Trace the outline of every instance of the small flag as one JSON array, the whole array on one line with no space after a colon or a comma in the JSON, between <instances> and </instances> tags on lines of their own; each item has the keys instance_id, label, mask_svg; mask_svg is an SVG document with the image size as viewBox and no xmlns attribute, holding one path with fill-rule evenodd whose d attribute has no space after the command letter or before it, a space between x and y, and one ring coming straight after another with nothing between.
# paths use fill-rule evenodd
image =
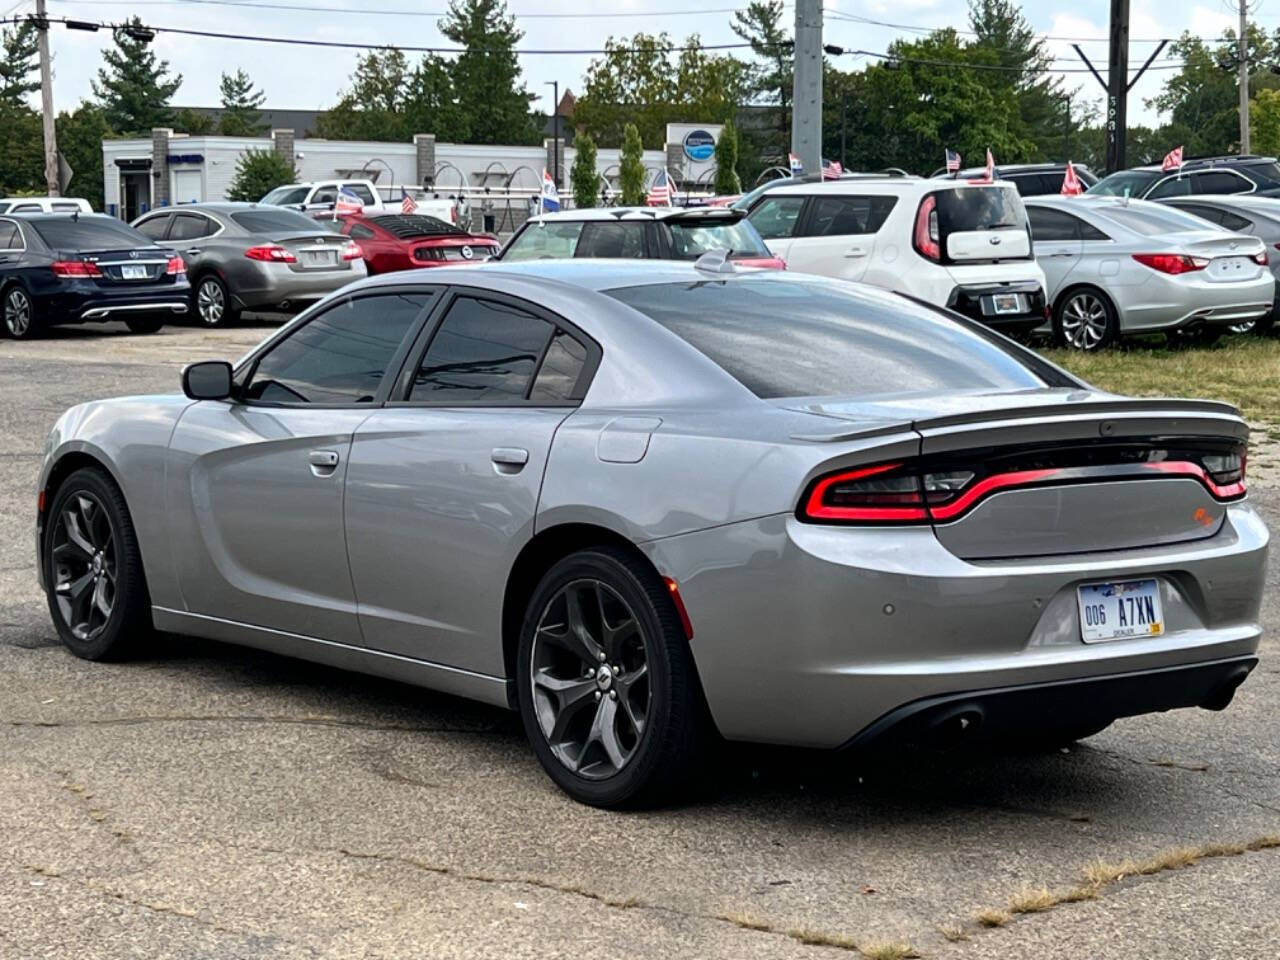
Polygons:
<instances>
[{"instance_id":1,"label":"small flag","mask_svg":"<svg viewBox=\"0 0 1280 960\"><path fill-rule=\"evenodd\" d=\"M843 172L842 166L839 162L832 160L826 160L823 164L823 180L837 180L842 176Z\"/></svg>"},{"instance_id":2,"label":"small flag","mask_svg":"<svg viewBox=\"0 0 1280 960\"><path fill-rule=\"evenodd\" d=\"M945 168L948 173L958 173L961 167L961 154L948 148L945 151Z\"/></svg>"},{"instance_id":3,"label":"small flag","mask_svg":"<svg viewBox=\"0 0 1280 960\"><path fill-rule=\"evenodd\" d=\"M363 209L363 202L357 194L348 187L344 186L339 190L335 204L334 213L339 216L360 214Z\"/></svg>"},{"instance_id":4,"label":"small flag","mask_svg":"<svg viewBox=\"0 0 1280 960\"><path fill-rule=\"evenodd\" d=\"M1180 145L1165 156L1162 165L1162 171L1167 172L1178 170L1180 171L1183 164L1183 146Z\"/></svg>"},{"instance_id":5,"label":"small flag","mask_svg":"<svg viewBox=\"0 0 1280 960\"><path fill-rule=\"evenodd\" d=\"M403 215L412 215L417 211L418 205L415 199L402 187L402 196L401 211Z\"/></svg>"},{"instance_id":6,"label":"small flag","mask_svg":"<svg viewBox=\"0 0 1280 960\"><path fill-rule=\"evenodd\" d=\"M548 170L544 168L542 179L542 185L540 201L540 212L558 212L561 208L556 184Z\"/></svg>"},{"instance_id":7,"label":"small flag","mask_svg":"<svg viewBox=\"0 0 1280 960\"><path fill-rule=\"evenodd\" d=\"M674 198L672 185L670 176L666 168L662 168L658 173L649 189L646 199L647 206L672 206Z\"/></svg>"},{"instance_id":8,"label":"small flag","mask_svg":"<svg viewBox=\"0 0 1280 960\"><path fill-rule=\"evenodd\" d=\"M986 151L985 182L989 183L994 182L996 175L994 159L990 149L988 147Z\"/></svg>"},{"instance_id":9,"label":"small flag","mask_svg":"<svg viewBox=\"0 0 1280 960\"><path fill-rule=\"evenodd\" d=\"M1064 196L1076 196L1084 193L1082 185L1075 171L1072 163L1068 160L1060 193Z\"/></svg>"},{"instance_id":10,"label":"small flag","mask_svg":"<svg viewBox=\"0 0 1280 960\"><path fill-rule=\"evenodd\" d=\"M788 154L791 177L795 178L803 175L803 165L798 155L792 153Z\"/></svg>"}]
</instances>

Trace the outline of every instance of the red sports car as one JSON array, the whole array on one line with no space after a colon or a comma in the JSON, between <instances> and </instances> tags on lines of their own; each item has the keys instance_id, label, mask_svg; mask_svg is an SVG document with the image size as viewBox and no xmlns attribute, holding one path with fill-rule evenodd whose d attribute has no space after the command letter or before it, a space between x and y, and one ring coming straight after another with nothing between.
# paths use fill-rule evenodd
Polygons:
<instances>
[{"instance_id":1,"label":"red sports car","mask_svg":"<svg viewBox=\"0 0 1280 960\"><path fill-rule=\"evenodd\" d=\"M359 244L369 274L481 261L497 253L500 244L495 237L470 233L442 220L430 216L398 214L355 215L342 218L341 232Z\"/></svg>"}]
</instances>

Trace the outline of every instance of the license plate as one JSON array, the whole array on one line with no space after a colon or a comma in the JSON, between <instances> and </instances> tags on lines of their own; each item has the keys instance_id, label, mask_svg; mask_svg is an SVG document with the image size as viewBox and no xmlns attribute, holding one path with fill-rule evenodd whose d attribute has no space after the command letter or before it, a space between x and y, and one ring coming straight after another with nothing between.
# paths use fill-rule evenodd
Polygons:
<instances>
[{"instance_id":1,"label":"license plate","mask_svg":"<svg viewBox=\"0 0 1280 960\"><path fill-rule=\"evenodd\" d=\"M1160 636L1164 631L1161 597L1158 583L1155 578L1084 585L1078 587L1078 601L1082 638L1085 643L1103 642L1117 639Z\"/></svg>"},{"instance_id":2,"label":"license plate","mask_svg":"<svg viewBox=\"0 0 1280 960\"><path fill-rule=\"evenodd\" d=\"M125 264L121 266L122 280L139 280L148 279L149 275L148 269L145 265Z\"/></svg>"},{"instance_id":3,"label":"license plate","mask_svg":"<svg viewBox=\"0 0 1280 960\"><path fill-rule=\"evenodd\" d=\"M321 251L303 251L303 265L309 267L320 267L333 266L336 262L336 256L333 251L323 250Z\"/></svg>"},{"instance_id":4,"label":"license plate","mask_svg":"<svg viewBox=\"0 0 1280 960\"><path fill-rule=\"evenodd\" d=\"M1021 295L1015 294L997 294L993 296L993 310L995 314L1014 314L1024 312Z\"/></svg>"}]
</instances>

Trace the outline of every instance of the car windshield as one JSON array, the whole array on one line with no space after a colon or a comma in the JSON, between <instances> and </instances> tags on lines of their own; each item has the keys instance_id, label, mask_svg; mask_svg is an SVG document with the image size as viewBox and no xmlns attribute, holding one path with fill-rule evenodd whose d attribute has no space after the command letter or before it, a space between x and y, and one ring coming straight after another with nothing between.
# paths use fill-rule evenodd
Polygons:
<instances>
[{"instance_id":1,"label":"car windshield","mask_svg":"<svg viewBox=\"0 0 1280 960\"><path fill-rule=\"evenodd\" d=\"M1095 209L1099 217L1144 236L1155 237L1173 233L1187 232L1222 231L1222 227L1192 214L1173 207L1148 203L1135 203L1127 206L1117 205Z\"/></svg>"},{"instance_id":2,"label":"car windshield","mask_svg":"<svg viewBox=\"0 0 1280 960\"><path fill-rule=\"evenodd\" d=\"M238 225L250 233L271 233L294 232L310 233L321 232L325 229L316 221L300 213L288 210L244 210L230 214L230 218Z\"/></svg>"},{"instance_id":3,"label":"car windshield","mask_svg":"<svg viewBox=\"0 0 1280 960\"><path fill-rule=\"evenodd\" d=\"M83 216L78 218L60 217L56 219L40 219L32 221L32 225L37 233L48 246L56 250L83 250L120 249L154 246L154 241L132 227L110 217L91 217Z\"/></svg>"},{"instance_id":4,"label":"car windshield","mask_svg":"<svg viewBox=\"0 0 1280 960\"><path fill-rule=\"evenodd\" d=\"M733 209L748 210L753 206L760 196L781 185L777 180L781 180L788 184L792 182L791 178L784 177L764 182L729 205Z\"/></svg>"},{"instance_id":5,"label":"car windshield","mask_svg":"<svg viewBox=\"0 0 1280 960\"><path fill-rule=\"evenodd\" d=\"M1164 174L1154 171L1121 171L1103 178L1087 189L1087 193L1111 196L1141 196Z\"/></svg>"},{"instance_id":6,"label":"car windshield","mask_svg":"<svg viewBox=\"0 0 1280 960\"><path fill-rule=\"evenodd\" d=\"M730 250L735 257L771 257L770 252L754 228L745 219L731 222L689 218L669 221L673 258L693 260L708 252L715 250Z\"/></svg>"},{"instance_id":7,"label":"car windshield","mask_svg":"<svg viewBox=\"0 0 1280 960\"><path fill-rule=\"evenodd\" d=\"M303 203L308 195L310 188L306 186L282 186L274 189L267 193L259 202L271 205L282 205Z\"/></svg>"},{"instance_id":8,"label":"car windshield","mask_svg":"<svg viewBox=\"0 0 1280 960\"><path fill-rule=\"evenodd\" d=\"M862 289L832 281L746 276L731 280L633 286L604 292L643 313L696 348L759 397L868 396L943 390L1010 390L1042 388L1049 383L1052 367L1041 371L991 338L990 334L891 293Z\"/></svg>"}]
</instances>

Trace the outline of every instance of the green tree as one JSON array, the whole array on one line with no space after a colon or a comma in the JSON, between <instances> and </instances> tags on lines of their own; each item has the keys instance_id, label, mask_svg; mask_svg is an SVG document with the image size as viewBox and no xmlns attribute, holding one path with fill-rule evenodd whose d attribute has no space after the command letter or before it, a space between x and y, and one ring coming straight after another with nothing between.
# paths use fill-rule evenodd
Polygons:
<instances>
[{"instance_id":1,"label":"green tree","mask_svg":"<svg viewBox=\"0 0 1280 960\"><path fill-rule=\"evenodd\" d=\"M37 32L33 21L25 20L14 27L0 30L0 48L3 54L3 60L0 64L0 102L16 105L26 105L26 96L40 89L37 64L38 46Z\"/></svg>"},{"instance_id":2,"label":"green tree","mask_svg":"<svg viewBox=\"0 0 1280 960\"><path fill-rule=\"evenodd\" d=\"M730 195L740 193L742 189L740 179L737 172L738 154L738 136L736 127L730 118L725 123L717 140L715 148L716 167L713 188L717 195Z\"/></svg>"},{"instance_id":3,"label":"green tree","mask_svg":"<svg viewBox=\"0 0 1280 960\"><path fill-rule=\"evenodd\" d=\"M576 154L570 173L574 200L576 208L589 208L595 206L599 196L600 178L597 168L597 149L594 141L588 134L582 134L575 139L574 146Z\"/></svg>"},{"instance_id":4,"label":"green tree","mask_svg":"<svg viewBox=\"0 0 1280 960\"><path fill-rule=\"evenodd\" d=\"M195 109L184 107L175 111L172 118L172 126L174 131L194 135L204 135L216 133L217 124L210 114Z\"/></svg>"},{"instance_id":5,"label":"green tree","mask_svg":"<svg viewBox=\"0 0 1280 960\"><path fill-rule=\"evenodd\" d=\"M103 164L102 141L111 136L111 130L100 107L88 102L83 102L73 111L59 113L56 119L56 129L59 147L73 173L67 188L67 194L85 198L97 210L103 209Z\"/></svg>"},{"instance_id":6,"label":"green tree","mask_svg":"<svg viewBox=\"0 0 1280 960\"><path fill-rule=\"evenodd\" d=\"M255 137L266 131L267 125L263 123L260 109L265 99L265 93L257 89L248 75L240 68L233 74L222 73L220 80L220 94L222 113L219 123L219 133L225 136Z\"/></svg>"},{"instance_id":7,"label":"green tree","mask_svg":"<svg viewBox=\"0 0 1280 960\"><path fill-rule=\"evenodd\" d=\"M469 142L485 144L517 143L530 144L539 142L541 133L530 112L530 105L534 97L523 85L515 46L525 34L518 29L503 0L450 0L448 15L439 22L439 29L446 38L465 48L450 65L450 74L461 116L466 122L466 138Z\"/></svg>"},{"instance_id":8,"label":"green tree","mask_svg":"<svg viewBox=\"0 0 1280 960\"><path fill-rule=\"evenodd\" d=\"M412 72L404 53L394 46L365 53L358 58L349 89L342 95L337 105L319 116L316 129L320 136L335 139L402 141L411 137L405 117L405 93L409 87Z\"/></svg>"},{"instance_id":9,"label":"green tree","mask_svg":"<svg viewBox=\"0 0 1280 960\"><path fill-rule=\"evenodd\" d=\"M92 88L112 129L120 133L144 133L155 127L168 125L172 118L169 101L182 83L182 75L170 75L168 61L158 60L149 48L150 40L134 38L124 29L116 29L114 36L114 47L103 51L105 66L99 69L92 83ZM133 16L126 26L143 30L140 18Z\"/></svg>"},{"instance_id":10,"label":"green tree","mask_svg":"<svg viewBox=\"0 0 1280 960\"><path fill-rule=\"evenodd\" d=\"M784 5L780 0L752 0L746 9L735 11L731 27L736 35L749 44L757 62L749 68L748 91L753 102L777 106L771 124L773 134L764 139L776 150L785 147L790 142L790 123L789 108L793 83L793 47L785 26Z\"/></svg>"},{"instance_id":11,"label":"green tree","mask_svg":"<svg viewBox=\"0 0 1280 960\"><path fill-rule=\"evenodd\" d=\"M620 203L625 206L633 206L643 204L645 197L645 172L643 164L643 144L639 129L635 124L626 124L623 133L619 170L619 178L621 193Z\"/></svg>"},{"instance_id":12,"label":"green tree","mask_svg":"<svg viewBox=\"0 0 1280 960\"><path fill-rule=\"evenodd\" d=\"M1254 152L1270 155L1280 154L1280 91L1272 89L1260 90L1250 103L1251 145Z\"/></svg>"},{"instance_id":13,"label":"green tree","mask_svg":"<svg viewBox=\"0 0 1280 960\"><path fill-rule=\"evenodd\" d=\"M0 138L0 195L45 193L42 128L39 114L25 105L0 101L0 129L5 132Z\"/></svg>"},{"instance_id":14,"label":"green tree","mask_svg":"<svg viewBox=\"0 0 1280 960\"><path fill-rule=\"evenodd\" d=\"M227 192L227 199L234 201L246 201L255 202L276 187L296 181L298 173L276 153L269 150L248 150L243 153L237 162L235 175Z\"/></svg>"}]
</instances>

